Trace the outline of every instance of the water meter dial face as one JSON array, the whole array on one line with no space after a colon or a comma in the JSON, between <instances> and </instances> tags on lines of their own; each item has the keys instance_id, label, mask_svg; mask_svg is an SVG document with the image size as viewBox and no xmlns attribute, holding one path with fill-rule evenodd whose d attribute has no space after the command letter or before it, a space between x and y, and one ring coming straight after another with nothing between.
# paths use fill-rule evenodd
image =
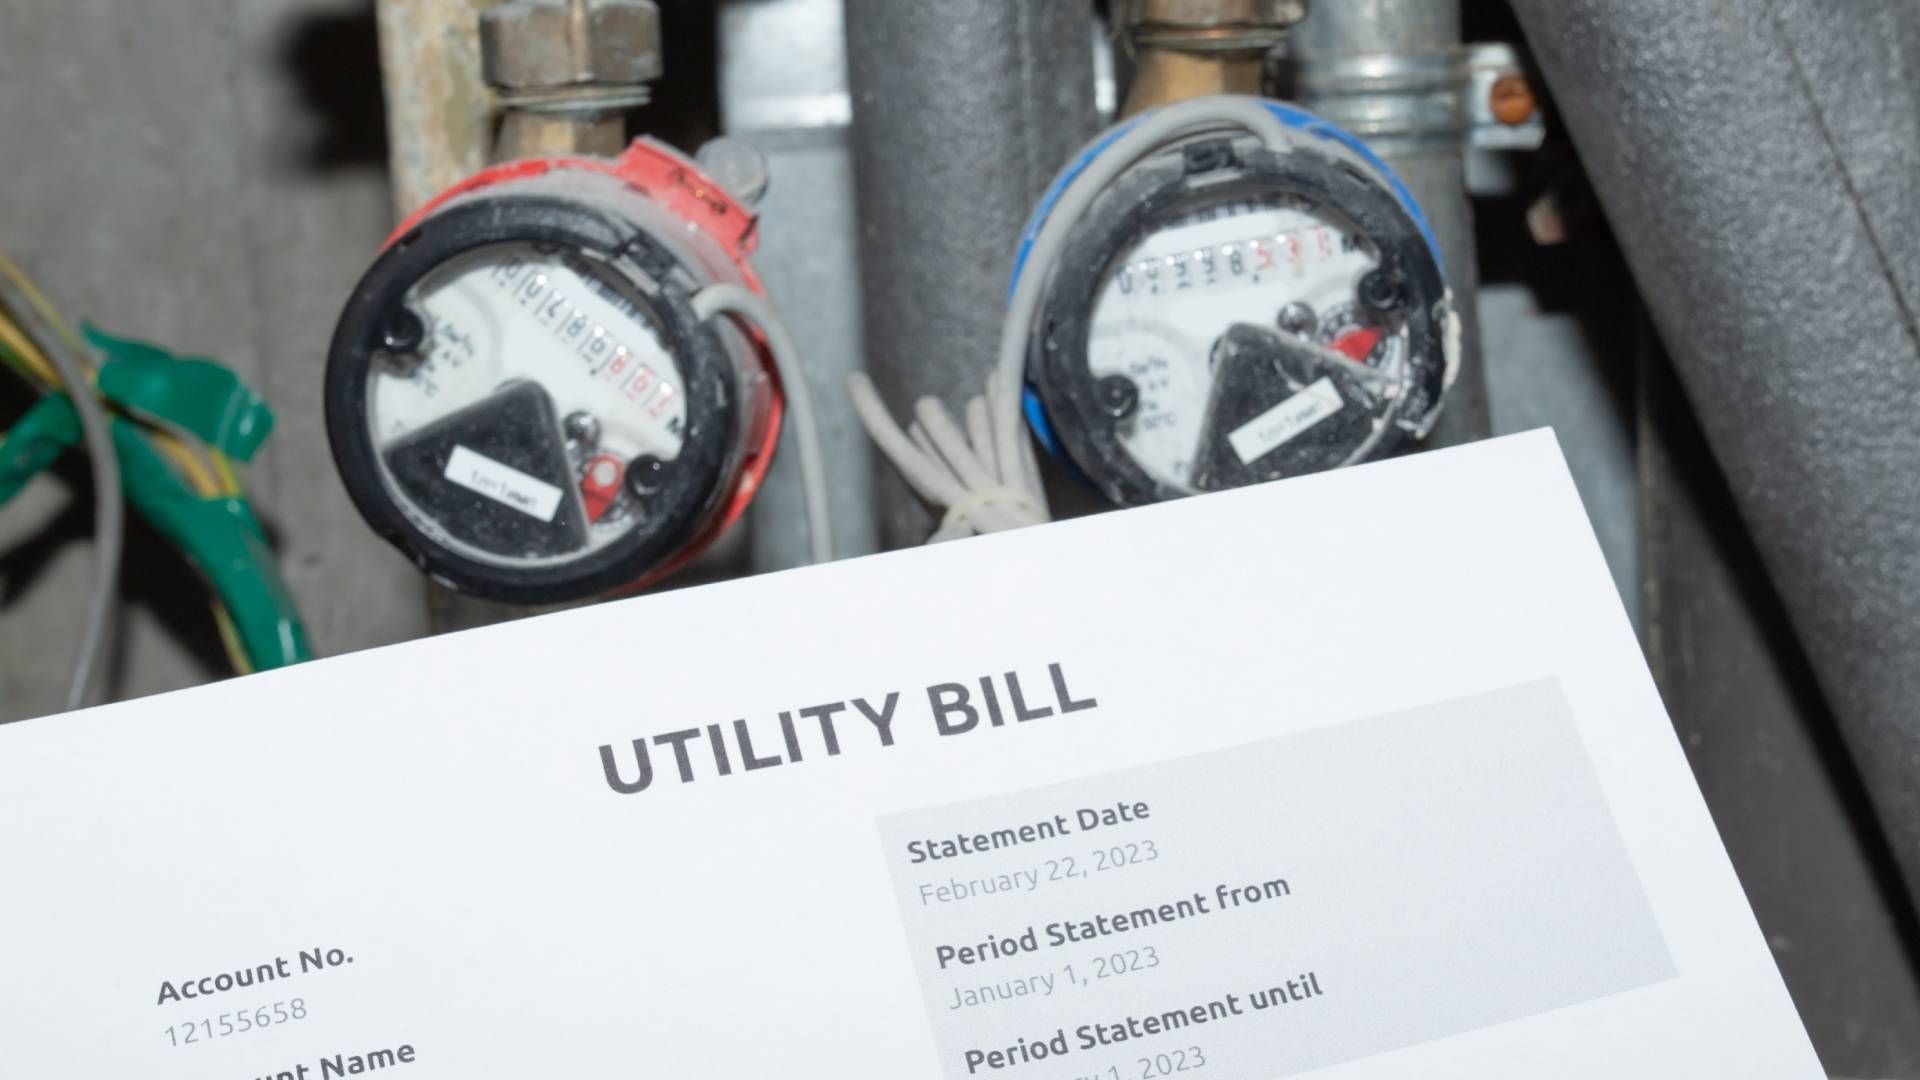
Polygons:
<instances>
[{"instance_id":1,"label":"water meter dial face","mask_svg":"<svg viewBox=\"0 0 1920 1080\"><path fill-rule=\"evenodd\" d=\"M1320 148L1305 134L1301 145L1280 153L1250 140L1211 138L1191 141L1135 165L1092 202L1068 234L1041 301L1027 371L1046 437L1113 503L1132 505L1329 469L1385 454L1424 431L1446 386L1449 303L1434 246L1390 179L1357 155Z\"/></svg>"},{"instance_id":2,"label":"water meter dial face","mask_svg":"<svg viewBox=\"0 0 1920 1080\"><path fill-rule=\"evenodd\" d=\"M747 339L698 316L691 302L712 271L659 226L650 208L604 201L627 190L614 184L552 186L546 189L452 200L390 243L352 292L333 337L326 374L329 440L347 492L370 525L434 578L467 593L517 603L554 603L596 595L642 580L706 533L742 459L753 412L742 403L758 363Z\"/></svg>"},{"instance_id":3,"label":"water meter dial face","mask_svg":"<svg viewBox=\"0 0 1920 1080\"><path fill-rule=\"evenodd\" d=\"M409 288L397 326L373 358L368 385L368 428L397 499L421 528L471 557L508 564L552 561L604 548L645 521L644 470L670 468L684 447L687 416L684 379L656 318L618 270L583 253L523 242L490 246L454 257Z\"/></svg>"},{"instance_id":4,"label":"water meter dial face","mask_svg":"<svg viewBox=\"0 0 1920 1080\"><path fill-rule=\"evenodd\" d=\"M1276 193L1254 198L1202 202L1164 218L1113 262L1092 311L1086 367L1094 380L1123 377L1138 387L1138 408L1116 425L1119 441L1147 474L1173 490L1194 492L1224 334L1238 324L1258 326L1297 343L1317 343L1349 361L1378 369L1383 377L1372 381L1384 390L1400 372L1408 328L1390 312L1364 313L1357 294L1362 278L1379 267L1379 250L1348 222L1298 196ZM1306 436L1313 426L1274 431L1269 440ZM1302 417L1326 412L1326 408L1303 410ZM1303 393L1314 379L1292 388Z\"/></svg>"}]
</instances>

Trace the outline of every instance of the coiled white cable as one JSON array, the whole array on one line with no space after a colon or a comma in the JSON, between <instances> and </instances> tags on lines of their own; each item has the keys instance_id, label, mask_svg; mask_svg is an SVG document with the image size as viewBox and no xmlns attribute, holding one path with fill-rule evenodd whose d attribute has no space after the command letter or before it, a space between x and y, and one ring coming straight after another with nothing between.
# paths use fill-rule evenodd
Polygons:
<instances>
[{"instance_id":1,"label":"coiled white cable","mask_svg":"<svg viewBox=\"0 0 1920 1080\"><path fill-rule=\"evenodd\" d=\"M857 413L877 446L921 497L946 512L931 540L941 540L1047 522L1050 515L1021 413L1026 355L1034 318L1070 231L1102 193L1127 169L1176 141L1205 130L1227 128L1246 130L1277 151L1288 145L1287 129L1258 97L1221 95L1188 100L1143 115L1116 136L1105 132L1074 157L1055 183L1077 167L1081 172L1065 185L1030 247L1003 324L995 365L983 394L966 404L967 432L965 438L944 405L929 397L916 402L914 423L904 430L889 414L866 375L855 373L848 384Z\"/></svg>"},{"instance_id":2,"label":"coiled white cable","mask_svg":"<svg viewBox=\"0 0 1920 1080\"><path fill-rule=\"evenodd\" d=\"M929 396L917 402L915 421L904 431L893 421L868 377L857 373L850 378L849 389L856 413L883 454L894 464L911 488L924 500L947 511L929 543L1049 521L1037 466L1025 440L1016 440L1012 458L1002 458L994 417L1004 417L1006 411L978 396L968 402L964 433L942 405ZM1004 393L997 383L988 384L988 395ZM1012 422L1020 422L1016 403Z\"/></svg>"}]
</instances>

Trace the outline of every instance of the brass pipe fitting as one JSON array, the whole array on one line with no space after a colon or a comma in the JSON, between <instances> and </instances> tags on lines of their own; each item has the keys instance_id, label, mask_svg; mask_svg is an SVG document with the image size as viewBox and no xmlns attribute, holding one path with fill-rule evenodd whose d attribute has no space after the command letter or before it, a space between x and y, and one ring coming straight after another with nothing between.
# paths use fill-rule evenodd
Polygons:
<instances>
[{"instance_id":1,"label":"brass pipe fitting","mask_svg":"<svg viewBox=\"0 0 1920 1080\"><path fill-rule=\"evenodd\" d=\"M1285 41L1288 30L1306 16L1306 0L1131 0L1121 17L1125 38L1137 57L1135 75L1121 113L1128 116L1159 105L1217 93L1260 94L1263 89L1265 55Z\"/></svg>"}]
</instances>

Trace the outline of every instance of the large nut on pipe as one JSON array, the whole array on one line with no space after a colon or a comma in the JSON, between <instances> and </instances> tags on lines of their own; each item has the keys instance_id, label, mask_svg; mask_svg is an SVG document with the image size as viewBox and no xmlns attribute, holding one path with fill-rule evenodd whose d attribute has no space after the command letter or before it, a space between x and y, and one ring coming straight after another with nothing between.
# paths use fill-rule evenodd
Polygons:
<instances>
[{"instance_id":1,"label":"large nut on pipe","mask_svg":"<svg viewBox=\"0 0 1920 1080\"><path fill-rule=\"evenodd\" d=\"M1248 51L1263 52L1283 42L1286 30L1307 16L1307 0L1134 0L1127 18L1136 45L1196 51Z\"/></svg>"},{"instance_id":2,"label":"large nut on pipe","mask_svg":"<svg viewBox=\"0 0 1920 1080\"><path fill-rule=\"evenodd\" d=\"M655 80L663 73L658 6L653 0L511 0L483 12L480 25L483 72L489 83L506 91L523 91L583 85L632 86Z\"/></svg>"}]
</instances>

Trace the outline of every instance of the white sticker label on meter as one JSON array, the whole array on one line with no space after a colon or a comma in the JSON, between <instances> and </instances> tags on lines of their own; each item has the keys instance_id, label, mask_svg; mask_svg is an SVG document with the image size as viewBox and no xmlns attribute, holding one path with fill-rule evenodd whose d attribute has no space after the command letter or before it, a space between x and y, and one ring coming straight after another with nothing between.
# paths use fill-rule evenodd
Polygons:
<instances>
[{"instance_id":1,"label":"white sticker label on meter","mask_svg":"<svg viewBox=\"0 0 1920 1080\"><path fill-rule=\"evenodd\" d=\"M562 489L462 446L456 446L443 473L447 480L543 521L552 521L564 496Z\"/></svg>"},{"instance_id":2,"label":"white sticker label on meter","mask_svg":"<svg viewBox=\"0 0 1920 1080\"><path fill-rule=\"evenodd\" d=\"M1324 376L1302 390L1282 401L1229 434L1229 441L1243 463L1248 464L1283 445L1320 421L1340 411L1343 402L1337 388Z\"/></svg>"}]
</instances>

